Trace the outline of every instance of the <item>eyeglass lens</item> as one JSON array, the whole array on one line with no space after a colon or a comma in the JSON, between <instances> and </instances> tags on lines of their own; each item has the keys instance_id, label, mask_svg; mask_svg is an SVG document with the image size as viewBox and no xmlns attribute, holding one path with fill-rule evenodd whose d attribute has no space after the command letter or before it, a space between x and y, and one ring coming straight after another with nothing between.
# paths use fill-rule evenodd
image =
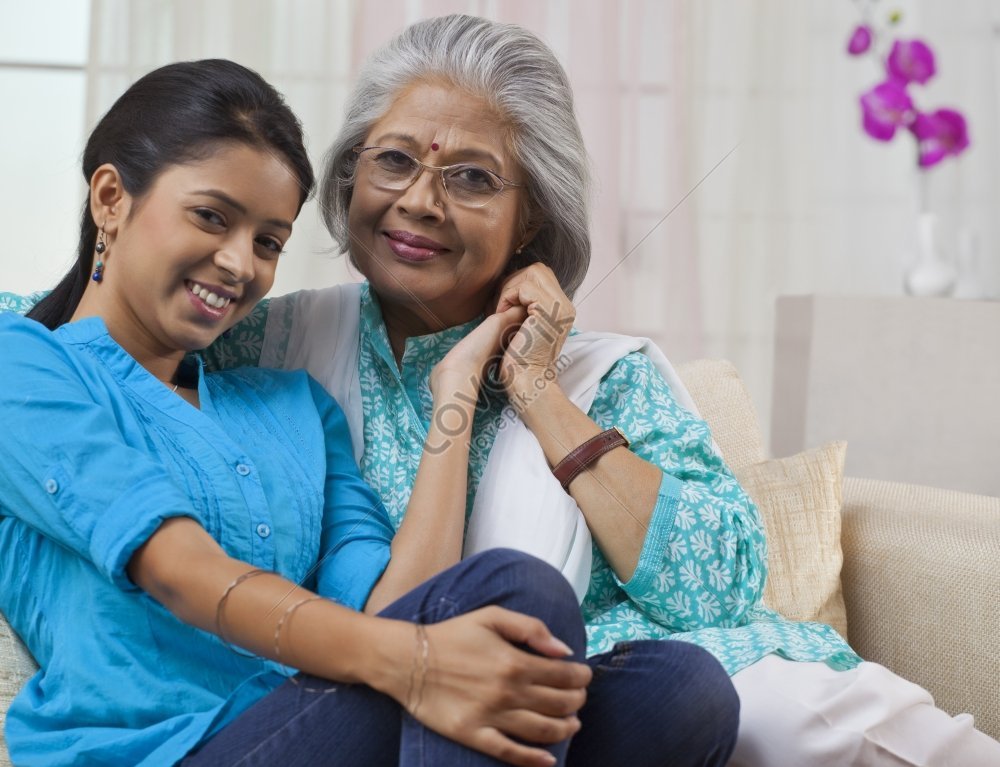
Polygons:
<instances>
[{"instance_id":1,"label":"eyeglass lens","mask_svg":"<svg viewBox=\"0 0 1000 767\"><path fill-rule=\"evenodd\" d=\"M504 187L504 182L495 173L474 164L462 163L438 169L441 174L445 191L454 202L473 207L481 207L494 198ZM368 158L370 179L375 185L385 189L402 190L413 184L425 166L417 160L401 150L375 147L364 151L363 156Z\"/></svg>"}]
</instances>

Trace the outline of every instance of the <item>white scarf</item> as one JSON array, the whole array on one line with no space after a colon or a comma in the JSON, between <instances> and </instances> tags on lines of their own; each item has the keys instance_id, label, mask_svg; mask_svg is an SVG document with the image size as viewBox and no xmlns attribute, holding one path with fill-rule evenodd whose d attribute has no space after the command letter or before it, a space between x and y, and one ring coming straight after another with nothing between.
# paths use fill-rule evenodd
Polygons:
<instances>
[{"instance_id":1,"label":"white scarf","mask_svg":"<svg viewBox=\"0 0 1000 767\"><path fill-rule=\"evenodd\" d=\"M581 510L553 476L538 442L523 423L507 407L475 497L464 546L463 557L495 547L508 547L530 553L552 564L568 579L581 603L589 586L592 562L592 539ZM355 458L359 461L363 452L363 417L358 366L360 350L360 284L355 283L314 291L303 291L271 300L260 361L261 367L304 368L341 404L350 428ZM569 336L561 352L570 362L559 374L559 386L583 412L589 412L600 382L619 359L636 350L646 354L663 375L680 405L696 414L694 402L665 356L649 339L607 333L583 332Z\"/></svg>"}]
</instances>

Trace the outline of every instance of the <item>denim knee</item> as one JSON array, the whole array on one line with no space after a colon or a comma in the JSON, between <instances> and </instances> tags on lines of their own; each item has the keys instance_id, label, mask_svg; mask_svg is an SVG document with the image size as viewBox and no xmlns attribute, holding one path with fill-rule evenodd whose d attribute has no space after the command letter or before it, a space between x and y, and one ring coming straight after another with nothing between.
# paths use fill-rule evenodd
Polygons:
<instances>
[{"instance_id":1,"label":"denim knee","mask_svg":"<svg viewBox=\"0 0 1000 767\"><path fill-rule=\"evenodd\" d=\"M515 590L521 589L550 595L554 598L568 600L577 605L576 598L571 586L566 578L555 568L537 557L514 549L504 548L494 548L476 554L463 561L466 566L486 579L497 577L508 580L510 587Z\"/></svg>"},{"instance_id":2,"label":"denim knee","mask_svg":"<svg viewBox=\"0 0 1000 767\"><path fill-rule=\"evenodd\" d=\"M496 603L500 606L540 618L547 624L551 632L571 647L577 659L582 659L586 640L580 607L571 585L559 571L539 558L514 549L496 548L479 553L463 561L469 575L474 575L485 583L490 583L498 596Z\"/></svg>"},{"instance_id":3,"label":"denim knee","mask_svg":"<svg viewBox=\"0 0 1000 767\"><path fill-rule=\"evenodd\" d=\"M730 736L734 743L738 727L740 704L738 695L727 672L721 664L711 653L696 645L681 641L673 641L669 643L678 646L675 650L680 653L681 662L687 670L692 689L698 692L684 712L678 712L680 716L701 729L713 728L717 738L725 739Z\"/></svg>"}]
</instances>

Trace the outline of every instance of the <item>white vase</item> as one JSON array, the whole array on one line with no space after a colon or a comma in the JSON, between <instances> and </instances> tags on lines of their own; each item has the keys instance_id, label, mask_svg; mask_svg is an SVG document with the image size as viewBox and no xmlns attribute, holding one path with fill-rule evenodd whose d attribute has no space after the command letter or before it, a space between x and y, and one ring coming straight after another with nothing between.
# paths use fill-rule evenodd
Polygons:
<instances>
[{"instance_id":1,"label":"white vase","mask_svg":"<svg viewBox=\"0 0 1000 767\"><path fill-rule=\"evenodd\" d=\"M951 295L955 287L957 271L954 265L946 259L938 246L936 239L937 220L935 214L928 212L921 212L918 216L917 246L916 263L906 272L904 282L907 293L912 296L929 297L942 297Z\"/></svg>"}]
</instances>

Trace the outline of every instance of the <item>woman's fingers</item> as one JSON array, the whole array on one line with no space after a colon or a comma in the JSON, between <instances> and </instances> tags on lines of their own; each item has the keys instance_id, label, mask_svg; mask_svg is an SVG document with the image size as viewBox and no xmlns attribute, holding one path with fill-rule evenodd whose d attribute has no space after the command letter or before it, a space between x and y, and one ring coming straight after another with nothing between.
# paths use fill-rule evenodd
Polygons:
<instances>
[{"instance_id":1,"label":"woman's fingers","mask_svg":"<svg viewBox=\"0 0 1000 767\"><path fill-rule=\"evenodd\" d=\"M502 313L490 315L452 348L431 374L431 387L433 392L437 392L441 384L448 382L454 385L456 376L463 392L470 385L474 391L466 392L469 396L475 396L486 368L499 357L507 340L515 334L527 315L523 306L510 307ZM447 390L446 394L450 395L455 393Z\"/></svg>"},{"instance_id":2,"label":"woman's fingers","mask_svg":"<svg viewBox=\"0 0 1000 767\"><path fill-rule=\"evenodd\" d=\"M497 295L497 312L503 311L510 306L519 305L525 306L531 314L541 313L546 316L560 319L566 317L575 318L575 309L550 268L541 264L533 264L512 274L502 283Z\"/></svg>"},{"instance_id":3,"label":"woman's fingers","mask_svg":"<svg viewBox=\"0 0 1000 767\"><path fill-rule=\"evenodd\" d=\"M574 715L560 717L548 716L527 709L516 709L500 713L496 718L496 728L504 734L528 743L543 745L555 744L573 736L580 728L580 720Z\"/></svg>"},{"instance_id":4,"label":"woman's fingers","mask_svg":"<svg viewBox=\"0 0 1000 767\"><path fill-rule=\"evenodd\" d=\"M533 747L515 742L498 730L493 728L487 728L476 734L467 745L499 760L518 767L551 767L556 761L555 757L543 749Z\"/></svg>"},{"instance_id":5,"label":"woman's fingers","mask_svg":"<svg viewBox=\"0 0 1000 767\"><path fill-rule=\"evenodd\" d=\"M503 312L514 306L524 306L529 316L519 327L517 332L504 347L505 353L501 368L501 381L512 382L520 375L526 373L542 374L553 366L575 322L575 308L563 291L551 269L541 264L534 264L509 276L498 291L497 312ZM512 397L516 397L519 391L509 391Z\"/></svg>"},{"instance_id":6,"label":"woman's fingers","mask_svg":"<svg viewBox=\"0 0 1000 767\"><path fill-rule=\"evenodd\" d=\"M548 753L512 739L541 744L557 743L571 736L579 727L575 714L584 703L591 672L587 665L564 659L571 650L551 634L543 622L499 607L488 607L444 622L427 626L431 662L423 681L421 704L412 712L426 725L455 740L513 764L551 764ZM538 648L546 655L538 655L522 647Z\"/></svg>"},{"instance_id":7,"label":"woman's fingers","mask_svg":"<svg viewBox=\"0 0 1000 767\"><path fill-rule=\"evenodd\" d=\"M542 620L499 607L489 607L480 611L490 627L503 637L515 643L524 644L541 653L554 657L565 657L572 654L572 649L553 635Z\"/></svg>"}]
</instances>

